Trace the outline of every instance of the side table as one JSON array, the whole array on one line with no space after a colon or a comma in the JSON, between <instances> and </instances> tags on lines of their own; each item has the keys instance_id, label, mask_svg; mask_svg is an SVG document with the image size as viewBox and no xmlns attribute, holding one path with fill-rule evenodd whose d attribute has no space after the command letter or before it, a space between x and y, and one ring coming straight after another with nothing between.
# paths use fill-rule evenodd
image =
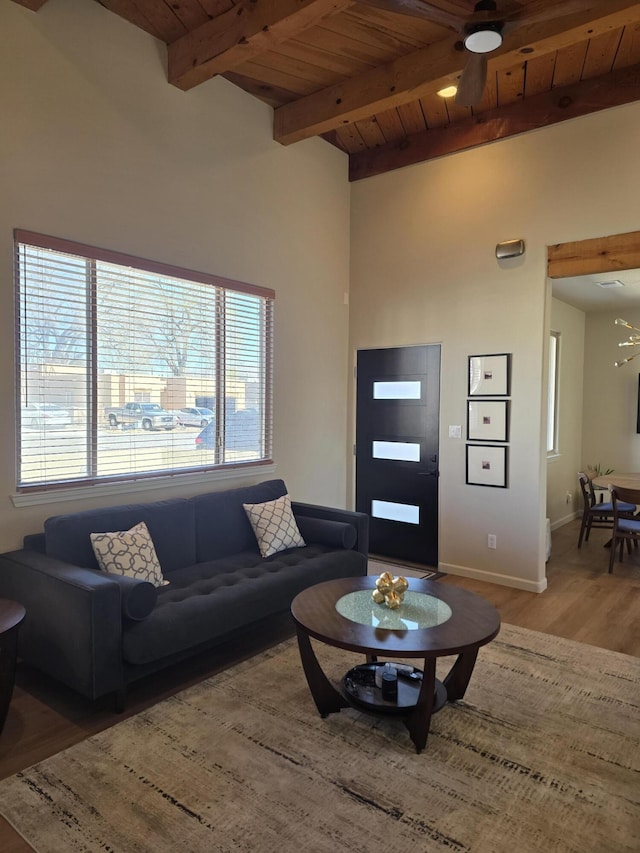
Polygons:
<instances>
[{"instance_id":1,"label":"side table","mask_svg":"<svg viewBox=\"0 0 640 853\"><path fill-rule=\"evenodd\" d=\"M14 687L17 652L18 629L26 614L25 608L17 602L7 599L0 599L0 733L2 732L8 711Z\"/></svg>"}]
</instances>

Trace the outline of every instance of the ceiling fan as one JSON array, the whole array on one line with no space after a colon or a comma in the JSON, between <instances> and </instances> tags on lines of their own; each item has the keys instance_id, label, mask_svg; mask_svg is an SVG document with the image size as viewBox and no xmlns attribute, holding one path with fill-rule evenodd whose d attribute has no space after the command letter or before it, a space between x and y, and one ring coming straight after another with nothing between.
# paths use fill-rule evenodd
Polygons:
<instances>
[{"instance_id":1,"label":"ceiling fan","mask_svg":"<svg viewBox=\"0 0 640 853\"><path fill-rule=\"evenodd\" d=\"M548 0L533 0L525 6L508 0L501 2L494 0L479 0L471 14L465 18L445 10L427 0L363 0L369 5L406 15L420 18L445 27L462 35L462 45L468 56L466 64L457 86L456 103L465 106L474 106L481 101L486 84L487 72L487 56L500 48L503 42L503 37L523 25L542 22L588 9L596 4L593 0L567 0L551 5Z\"/></svg>"}]
</instances>

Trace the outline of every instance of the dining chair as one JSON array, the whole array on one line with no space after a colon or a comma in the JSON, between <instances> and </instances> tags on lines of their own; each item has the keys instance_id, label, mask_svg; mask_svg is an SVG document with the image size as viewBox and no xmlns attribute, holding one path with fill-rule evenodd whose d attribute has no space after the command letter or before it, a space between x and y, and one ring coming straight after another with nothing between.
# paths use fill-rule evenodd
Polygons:
<instances>
[{"instance_id":1,"label":"dining chair","mask_svg":"<svg viewBox=\"0 0 640 853\"><path fill-rule=\"evenodd\" d=\"M628 511L621 509L631 504L640 505L640 490L611 486L611 494L613 509L613 533L610 552L609 573L612 573L616 549L619 544L619 562L623 561L624 544L626 540L629 549L632 542L637 547L640 540L640 518L631 518Z\"/></svg>"},{"instance_id":2,"label":"dining chair","mask_svg":"<svg viewBox=\"0 0 640 853\"><path fill-rule=\"evenodd\" d=\"M592 482L584 472L578 472L578 479L583 499L583 513L577 547L581 548L583 540L588 541L591 528L603 528L612 529L614 522L614 509L611 501L598 503L596 497ZM635 504L619 502L618 510L620 514L632 515L636 510Z\"/></svg>"}]
</instances>

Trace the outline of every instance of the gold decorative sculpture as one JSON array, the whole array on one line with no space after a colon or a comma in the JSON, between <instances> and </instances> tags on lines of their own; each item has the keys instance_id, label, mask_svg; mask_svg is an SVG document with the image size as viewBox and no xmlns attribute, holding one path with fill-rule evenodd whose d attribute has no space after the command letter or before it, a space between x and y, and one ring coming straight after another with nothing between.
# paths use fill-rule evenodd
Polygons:
<instances>
[{"instance_id":1,"label":"gold decorative sculpture","mask_svg":"<svg viewBox=\"0 0 640 853\"><path fill-rule=\"evenodd\" d=\"M379 604L385 603L391 609L395 609L403 602L404 594L408 587L407 579L401 576L395 577L389 572L385 572L380 575L376 581L376 589L372 592L372 597L375 602Z\"/></svg>"}]
</instances>

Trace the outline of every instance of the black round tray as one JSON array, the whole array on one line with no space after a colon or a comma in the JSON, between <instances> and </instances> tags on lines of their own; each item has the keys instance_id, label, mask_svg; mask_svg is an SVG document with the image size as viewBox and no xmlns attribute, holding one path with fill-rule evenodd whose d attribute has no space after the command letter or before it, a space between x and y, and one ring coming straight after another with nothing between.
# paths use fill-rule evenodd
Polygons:
<instances>
[{"instance_id":1,"label":"black round tray","mask_svg":"<svg viewBox=\"0 0 640 853\"><path fill-rule=\"evenodd\" d=\"M375 672L378 667L384 667L384 661L359 665L349 670L342 679L342 692L346 699L352 704L367 711L386 714L406 714L416 707L423 680L415 680L398 675L398 693L396 701L383 700L381 688L375 687ZM446 690L440 681L436 680L433 711L439 710L446 702ZM422 675L422 671L414 667L413 671Z\"/></svg>"}]
</instances>

